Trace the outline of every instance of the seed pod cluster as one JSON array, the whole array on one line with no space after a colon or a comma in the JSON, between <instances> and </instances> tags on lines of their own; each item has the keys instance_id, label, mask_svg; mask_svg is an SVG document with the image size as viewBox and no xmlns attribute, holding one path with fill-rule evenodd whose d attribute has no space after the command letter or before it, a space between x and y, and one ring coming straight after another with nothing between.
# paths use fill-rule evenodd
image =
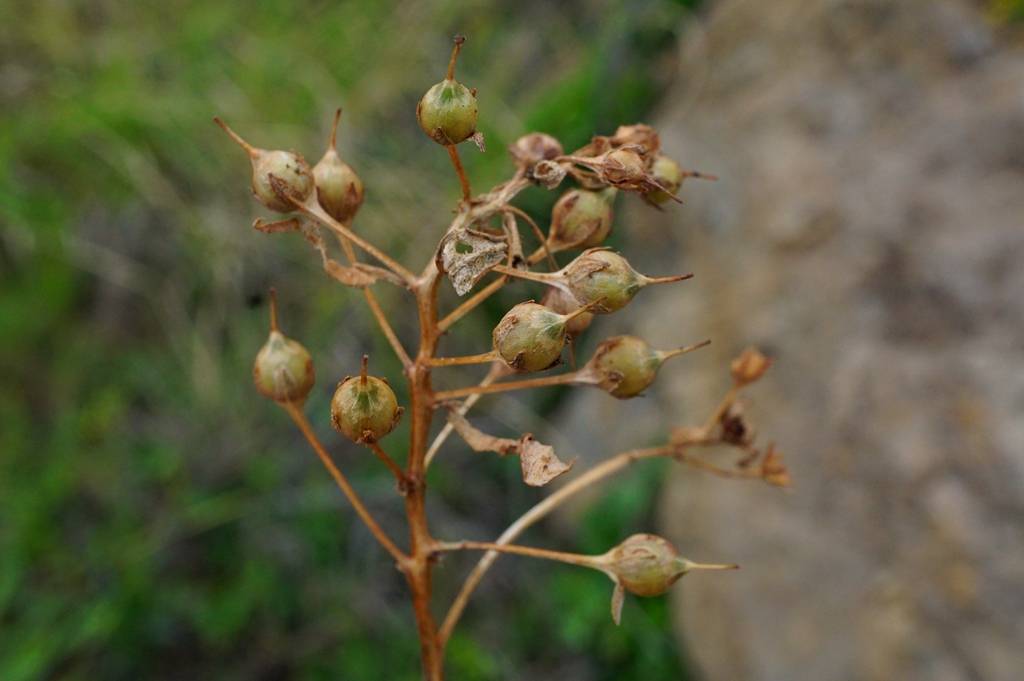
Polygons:
<instances>
[{"instance_id":1,"label":"seed pod cluster","mask_svg":"<svg viewBox=\"0 0 1024 681\"><path fill-rule=\"evenodd\" d=\"M395 394L385 379L367 375L368 359L364 354L360 376L345 377L338 385L331 401L331 418L333 427L355 443L370 443L375 442L391 432L399 421L403 409L398 406Z\"/></svg>"},{"instance_id":2,"label":"seed pod cluster","mask_svg":"<svg viewBox=\"0 0 1024 681\"><path fill-rule=\"evenodd\" d=\"M478 110L475 92L454 79L454 68L458 54L465 39L461 36L456 36L446 78L433 86L424 94L417 106L417 119L422 130L432 139L439 144L448 146L457 144L473 136L476 132Z\"/></svg>"},{"instance_id":3,"label":"seed pod cluster","mask_svg":"<svg viewBox=\"0 0 1024 681\"><path fill-rule=\"evenodd\" d=\"M288 193L300 201L305 201L313 191L315 182L311 168L302 156L296 152L280 150L266 150L255 147L248 143L218 117L214 121L249 155L252 167L251 185L254 196L266 207L277 212L286 213L294 211L294 207L291 201L280 197L271 184L271 175L282 182Z\"/></svg>"},{"instance_id":4,"label":"seed pod cluster","mask_svg":"<svg viewBox=\"0 0 1024 681\"><path fill-rule=\"evenodd\" d=\"M276 293L271 290L271 330L268 338L257 354L253 367L253 377L256 388L263 395L281 404L292 403L303 403L311 390L315 382L315 374L312 359L306 348L296 341L288 338L278 330L276 310Z\"/></svg>"}]
</instances>

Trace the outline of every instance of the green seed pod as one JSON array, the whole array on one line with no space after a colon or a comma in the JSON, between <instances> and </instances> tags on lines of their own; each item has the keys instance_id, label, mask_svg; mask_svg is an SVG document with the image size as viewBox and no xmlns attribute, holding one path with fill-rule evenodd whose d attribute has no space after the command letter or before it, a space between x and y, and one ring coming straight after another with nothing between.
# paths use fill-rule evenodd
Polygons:
<instances>
[{"instance_id":1,"label":"green seed pod","mask_svg":"<svg viewBox=\"0 0 1024 681\"><path fill-rule=\"evenodd\" d=\"M550 230L548 241L552 249L562 250L573 247L588 248L600 245L607 237L611 229L613 217L612 205L617 191L613 188L597 191L576 188L568 191L561 196L552 209Z\"/></svg>"},{"instance_id":2,"label":"green seed pod","mask_svg":"<svg viewBox=\"0 0 1024 681\"><path fill-rule=\"evenodd\" d=\"M698 564L681 557L673 545L663 538L650 534L634 534L602 557L605 569L629 592L639 596L649 597L664 594L680 578L688 572L695 569L714 570L738 569L737 565L715 564Z\"/></svg>"},{"instance_id":3,"label":"green seed pod","mask_svg":"<svg viewBox=\"0 0 1024 681\"><path fill-rule=\"evenodd\" d=\"M344 224L350 224L364 201L364 185L354 170L339 157L336 150L336 136L341 114L340 107L336 112L328 146L324 155L312 170L315 180L318 201L320 205L331 217Z\"/></svg>"},{"instance_id":4,"label":"green seed pod","mask_svg":"<svg viewBox=\"0 0 1024 681\"><path fill-rule=\"evenodd\" d=\"M565 284L579 303L585 305L601 300L602 302L591 309L596 313L608 313L616 311L627 305L642 288L652 284L668 283L685 279L693 275L684 275L652 278L638 273L631 267L626 259L610 250L596 248L585 251L562 270Z\"/></svg>"},{"instance_id":5,"label":"green seed pod","mask_svg":"<svg viewBox=\"0 0 1024 681\"><path fill-rule=\"evenodd\" d=\"M565 344L568 324L580 315L586 313L586 308L580 308L574 313L560 314L542 305L529 301L514 306L495 327L493 333L494 352L512 369L522 373L540 371L549 368L558 362Z\"/></svg>"},{"instance_id":6,"label":"green seed pod","mask_svg":"<svg viewBox=\"0 0 1024 681\"><path fill-rule=\"evenodd\" d=\"M607 339L599 345L588 365L587 371L594 379L598 386L618 399L627 399L639 395L653 383L662 364L667 360L707 345L709 341L668 351L653 350L644 340L634 336L623 335Z\"/></svg>"},{"instance_id":7,"label":"green seed pod","mask_svg":"<svg viewBox=\"0 0 1024 681\"><path fill-rule=\"evenodd\" d=\"M686 175L680 165L673 159L660 153L654 160L651 170L652 179L665 189L656 189L646 194L646 198L653 203L662 204L672 199L671 195L678 192Z\"/></svg>"},{"instance_id":8,"label":"green seed pod","mask_svg":"<svg viewBox=\"0 0 1024 681\"><path fill-rule=\"evenodd\" d=\"M313 191L315 183L312 171L303 157L295 152L279 150L270 151L254 147L244 140L219 118L214 118L215 122L237 143L246 151L250 158L253 172L251 183L253 194L261 203L272 210L283 213L288 213L296 210L290 201L279 197L271 184L271 176L278 178L284 185L287 191L299 201L305 201Z\"/></svg>"},{"instance_id":9,"label":"green seed pod","mask_svg":"<svg viewBox=\"0 0 1024 681\"><path fill-rule=\"evenodd\" d=\"M338 386L331 400L331 418L333 427L355 443L370 443L375 442L391 432L398 423L402 410L398 405L395 394L385 379L367 375L368 358L364 354L361 375L345 378Z\"/></svg>"},{"instance_id":10,"label":"green seed pod","mask_svg":"<svg viewBox=\"0 0 1024 681\"><path fill-rule=\"evenodd\" d=\"M548 287L542 302L544 306L562 315L569 315L579 312L566 323L566 333L572 337L577 337L590 326L594 318L594 314L587 310L582 310L579 304L571 294L557 287Z\"/></svg>"},{"instance_id":11,"label":"green seed pod","mask_svg":"<svg viewBox=\"0 0 1024 681\"><path fill-rule=\"evenodd\" d=\"M477 100L474 92L454 79L454 66L464 40L463 36L456 36L453 50L446 78L429 89L417 105L417 118L421 128L434 141L445 146L457 144L475 135L478 115Z\"/></svg>"},{"instance_id":12,"label":"green seed pod","mask_svg":"<svg viewBox=\"0 0 1024 681\"><path fill-rule=\"evenodd\" d=\"M258 353L253 366L253 377L256 388L263 395L279 403L303 403L316 382L313 364L310 354L300 343L285 336L278 330L276 315L276 293L271 290L271 331L267 340Z\"/></svg>"}]
</instances>

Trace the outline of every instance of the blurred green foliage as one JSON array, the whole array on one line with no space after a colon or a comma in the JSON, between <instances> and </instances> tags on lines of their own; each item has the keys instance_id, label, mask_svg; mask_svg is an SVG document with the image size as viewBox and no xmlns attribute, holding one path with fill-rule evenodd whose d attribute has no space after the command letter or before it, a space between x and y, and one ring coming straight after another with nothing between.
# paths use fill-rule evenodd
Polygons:
<instances>
[{"instance_id":1,"label":"blurred green foliage","mask_svg":"<svg viewBox=\"0 0 1024 681\"><path fill-rule=\"evenodd\" d=\"M379 372L397 377L397 367L354 294L330 285L301 239L264 237L246 226L259 211L248 198L246 160L209 121L217 113L259 145L297 147L316 159L334 106L345 106L341 151L365 179L369 195L357 226L401 255L427 253L448 220L457 185L443 153L418 130L413 112L418 95L441 76L452 32L469 34L459 77L479 90L488 153L463 152L477 188L498 182L510 171L503 147L525 130L544 129L571 146L649 113L672 77L673 53L689 3L663 0L546 3L386 2L134 3L14 0L0 6L0 679L203 678L416 679L419 659L403 585L279 412L250 387L250 361L266 330L262 293L272 283L282 289L284 329L312 349L320 378L309 412L324 415L330 387L368 349ZM451 677L464 680L565 675L572 679L683 678L663 599L630 603L621 629L608 621L609 583L600 575L507 559L480 591L450 648ZM437 466L435 522L477 537L492 536L536 499L506 462L477 458L471 471ZM576 535L540 528L533 537L539 543L601 552L630 532L646 528L658 477L652 467L623 481ZM398 530L401 518L385 474L350 447L338 456L385 524ZM456 560L438 581L442 597L453 592L467 564ZM541 219L554 197L538 190L522 203ZM508 301L496 300L473 328L483 334ZM402 307L397 295L382 291L386 304ZM406 433L399 431L387 444L397 449ZM325 441L337 443L321 418Z\"/></svg>"}]
</instances>

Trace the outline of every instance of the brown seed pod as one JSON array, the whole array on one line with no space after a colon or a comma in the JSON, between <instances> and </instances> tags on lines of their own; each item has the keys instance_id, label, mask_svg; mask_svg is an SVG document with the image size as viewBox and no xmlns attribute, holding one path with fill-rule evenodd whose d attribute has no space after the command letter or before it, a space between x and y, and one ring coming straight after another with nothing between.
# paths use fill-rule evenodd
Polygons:
<instances>
[{"instance_id":1,"label":"brown seed pod","mask_svg":"<svg viewBox=\"0 0 1024 681\"><path fill-rule=\"evenodd\" d=\"M575 188L564 193L555 204L552 210L548 243L551 250L563 250L574 247L587 248L598 246L606 239L612 227L613 213L612 205L617 191L613 188L598 191Z\"/></svg>"},{"instance_id":2,"label":"brown seed pod","mask_svg":"<svg viewBox=\"0 0 1024 681\"><path fill-rule=\"evenodd\" d=\"M558 362L566 340L568 324L581 315L588 313L585 307L568 314L560 314L542 305L529 301L514 306L493 329L493 341L494 351L509 367L518 372L535 372L549 368Z\"/></svg>"},{"instance_id":3,"label":"brown seed pod","mask_svg":"<svg viewBox=\"0 0 1024 681\"><path fill-rule=\"evenodd\" d=\"M691 570L726 570L739 569L736 564L702 564L693 562L681 556L672 544L663 538L652 534L634 534L601 557L602 568L629 592L642 597L658 596L665 593L680 578Z\"/></svg>"},{"instance_id":4,"label":"brown seed pod","mask_svg":"<svg viewBox=\"0 0 1024 681\"><path fill-rule=\"evenodd\" d=\"M281 198L272 186L271 176L280 179L288 194L303 202L313 191L315 182L312 171L303 157L296 152L279 150L266 150L254 147L247 142L219 118L215 116L214 121L249 155L252 166L252 176L251 185L254 196L264 205L272 210L287 214L295 209L291 201Z\"/></svg>"},{"instance_id":5,"label":"brown seed pod","mask_svg":"<svg viewBox=\"0 0 1024 681\"><path fill-rule=\"evenodd\" d=\"M315 382L314 366L310 354L300 343L285 336L278 330L276 308L276 292L271 289L271 330L267 340L258 353L253 366L253 375L255 386L261 394L279 403L303 403L311 390Z\"/></svg>"},{"instance_id":6,"label":"brown seed pod","mask_svg":"<svg viewBox=\"0 0 1024 681\"><path fill-rule=\"evenodd\" d=\"M509 151L517 163L529 168L544 160L552 160L562 155L564 151L560 141L548 134L535 132L520 137L509 147Z\"/></svg>"},{"instance_id":7,"label":"brown seed pod","mask_svg":"<svg viewBox=\"0 0 1024 681\"><path fill-rule=\"evenodd\" d=\"M312 170L315 181L318 202L327 214L343 224L350 224L364 201L364 187L362 181L351 167L341 159L336 150L337 131L342 111L339 107L336 112L328 145L324 155Z\"/></svg>"},{"instance_id":8,"label":"brown seed pod","mask_svg":"<svg viewBox=\"0 0 1024 681\"><path fill-rule=\"evenodd\" d=\"M646 124L620 125L610 140L611 145L615 147L633 146L647 164L654 159L660 149L660 137L654 128Z\"/></svg>"},{"instance_id":9,"label":"brown seed pod","mask_svg":"<svg viewBox=\"0 0 1024 681\"><path fill-rule=\"evenodd\" d=\"M370 443L375 442L391 432L397 424L403 410L398 406L395 394L385 379L367 375L368 357L364 355L360 375L346 378L340 382L331 400L331 420L334 428L356 443Z\"/></svg>"},{"instance_id":10,"label":"brown seed pod","mask_svg":"<svg viewBox=\"0 0 1024 681\"><path fill-rule=\"evenodd\" d=\"M627 399L639 395L653 383L662 364L670 358L681 355L707 345L709 341L668 351L653 350L644 340L634 336L624 335L607 339L599 345L584 371L601 389L620 399Z\"/></svg>"}]
</instances>

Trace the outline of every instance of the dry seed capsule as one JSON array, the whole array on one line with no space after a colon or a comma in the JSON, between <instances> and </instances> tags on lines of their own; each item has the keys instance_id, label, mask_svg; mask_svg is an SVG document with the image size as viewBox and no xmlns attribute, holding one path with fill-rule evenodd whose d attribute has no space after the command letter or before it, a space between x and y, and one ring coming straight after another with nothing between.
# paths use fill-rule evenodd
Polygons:
<instances>
[{"instance_id":1,"label":"dry seed capsule","mask_svg":"<svg viewBox=\"0 0 1024 681\"><path fill-rule=\"evenodd\" d=\"M567 325L574 319L587 311L583 308L566 315L560 314L542 305L530 301L516 305L506 314L494 329L493 334L494 351L509 367L518 372L535 372L549 368L558 362L566 341Z\"/></svg>"},{"instance_id":2,"label":"dry seed capsule","mask_svg":"<svg viewBox=\"0 0 1024 681\"><path fill-rule=\"evenodd\" d=\"M454 79L454 67L458 54L465 39L461 36L456 36L446 78L429 89L417 105L417 119L424 132L437 143L448 146L460 143L475 134L478 115L477 100L474 92Z\"/></svg>"},{"instance_id":3,"label":"dry seed capsule","mask_svg":"<svg viewBox=\"0 0 1024 681\"><path fill-rule=\"evenodd\" d=\"M271 290L271 330L267 340L258 353L253 366L253 377L256 388L263 395L279 403L303 403L315 383L315 376L313 364L310 354L301 344L283 335L277 327L276 302L276 293Z\"/></svg>"},{"instance_id":4,"label":"dry seed capsule","mask_svg":"<svg viewBox=\"0 0 1024 681\"><path fill-rule=\"evenodd\" d=\"M530 133L519 138L509 147L509 151L515 160L529 168L544 160L552 160L562 155L564 151L559 141L550 135L543 133Z\"/></svg>"},{"instance_id":5,"label":"dry seed capsule","mask_svg":"<svg viewBox=\"0 0 1024 681\"><path fill-rule=\"evenodd\" d=\"M688 278L692 275L685 275L651 278L636 272L623 257L607 249L591 249L583 253L562 270L566 286L579 303L585 305L601 300L601 304L592 308L595 313L609 313L620 309L630 302L640 289L652 284L668 283Z\"/></svg>"},{"instance_id":6,"label":"dry seed capsule","mask_svg":"<svg viewBox=\"0 0 1024 681\"><path fill-rule=\"evenodd\" d=\"M644 340L634 336L623 335L607 339L599 345L588 365L588 372L596 379L598 386L620 400L637 396L645 390L653 383L662 364L669 359L707 345L709 341L669 351L660 351L652 349Z\"/></svg>"},{"instance_id":7,"label":"dry seed capsule","mask_svg":"<svg viewBox=\"0 0 1024 681\"><path fill-rule=\"evenodd\" d=\"M702 564L693 562L681 557L673 545L663 538L650 534L634 534L604 556L605 569L614 575L627 591L639 596L657 596L665 593L682 576L693 569L718 570L738 569L738 566L730 564Z\"/></svg>"},{"instance_id":8,"label":"dry seed capsule","mask_svg":"<svg viewBox=\"0 0 1024 681\"><path fill-rule=\"evenodd\" d=\"M591 325L595 315L589 311L581 311L581 307L571 294L557 287L549 287L542 301L543 305L560 314L569 315L578 311L581 312L566 323L566 331L569 336L577 337Z\"/></svg>"},{"instance_id":9,"label":"dry seed capsule","mask_svg":"<svg viewBox=\"0 0 1024 681\"><path fill-rule=\"evenodd\" d=\"M331 217L344 224L350 224L364 201L364 185L353 169L338 156L336 149L337 130L341 114L340 107L336 112L327 149L324 155L312 170L315 181L318 201L320 205Z\"/></svg>"},{"instance_id":10,"label":"dry seed capsule","mask_svg":"<svg viewBox=\"0 0 1024 681\"><path fill-rule=\"evenodd\" d=\"M300 202L306 201L314 189L314 177L309 165L301 155L291 151L259 149L249 144L219 118L214 118L215 122L237 143L246 151L250 158L253 170L251 183L253 194L261 203L272 210L283 213L292 212L295 208L291 201L281 198L271 184L271 176L278 178L283 184L288 193Z\"/></svg>"},{"instance_id":11,"label":"dry seed capsule","mask_svg":"<svg viewBox=\"0 0 1024 681\"><path fill-rule=\"evenodd\" d=\"M672 199L672 195L678 192L686 175L681 166L673 159L660 153L654 160L651 170L652 180L665 189L656 189L646 194L646 198L653 203L662 204Z\"/></svg>"},{"instance_id":12,"label":"dry seed capsule","mask_svg":"<svg viewBox=\"0 0 1024 681\"><path fill-rule=\"evenodd\" d=\"M597 191L575 188L562 195L552 209L550 230L548 240L551 248L561 250L572 247L588 248L600 245L607 237L611 229L613 217L612 205L617 191L613 188Z\"/></svg>"},{"instance_id":13,"label":"dry seed capsule","mask_svg":"<svg viewBox=\"0 0 1024 681\"><path fill-rule=\"evenodd\" d=\"M359 443L375 442L391 432L398 423L402 410L398 405L395 394L385 379L367 375L368 357L364 355L360 375L346 378L339 384L331 400L331 418L333 427L353 441Z\"/></svg>"}]
</instances>

